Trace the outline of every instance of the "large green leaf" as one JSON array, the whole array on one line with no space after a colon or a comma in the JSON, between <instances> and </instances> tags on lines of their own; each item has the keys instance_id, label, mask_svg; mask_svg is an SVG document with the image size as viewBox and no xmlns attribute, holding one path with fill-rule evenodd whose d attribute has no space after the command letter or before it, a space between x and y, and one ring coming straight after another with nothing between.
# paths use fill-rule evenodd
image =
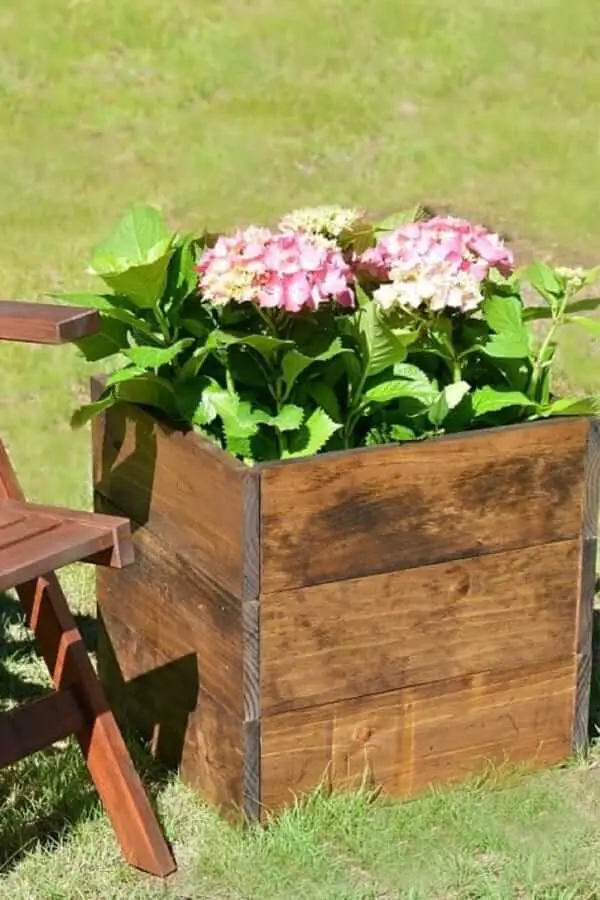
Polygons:
<instances>
[{"instance_id":1,"label":"large green leaf","mask_svg":"<svg viewBox=\"0 0 600 900\"><path fill-rule=\"evenodd\" d=\"M103 243L96 248L90 267L93 272L101 276L122 272L133 267L145 266L155 262L164 256L171 243L171 236L160 212L153 207L138 205L131 208L119 222L111 236Z\"/></svg>"},{"instance_id":2,"label":"large green leaf","mask_svg":"<svg viewBox=\"0 0 600 900\"><path fill-rule=\"evenodd\" d=\"M523 359L528 357L530 352L529 335L525 330L521 333L509 333L493 335L487 343L481 346L481 350L487 355L493 358L504 359Z\"/></svg>"},{"instance_id":3,"label":"large green leaf","mask_svg":"<svg viewBox=\"0 0 600 900\"><path fill-rule=\"evenodd\" d=\"M323 409L317 408L309 417L299 431L290 440L289 449L284 451L283 458L290 458L311 456L322 450L334 433L341 428L340 424L332 420Z\"/></svg>"},{"instance_id":4,"label":"large green leaf","mask_svg":"<svg viewBox=\"0 0 600 900\"><path fill-rule=\"evenodd\" d=\"M474 416L480 416L514 406L525 407L532 407L537 405L521 392L509 390L503 391L495 389L489 386L485 386L474 391L472 398L472 407Z\"/></svg>"},{"instance_id":5,"label":"large green leaf","mask_svg":"<svg viewBox=\"0 0 600 900\"><path fill-rule=\"evenodd\" d=\"M395 333L385 319L376 303L372 302L358 311L359 321L359 330L363 339L363 347L366 358L365 364L368 375L374 375L395 364L404 360L407 354L408 341L401 338Z\"/></svg>"},{"instance_id":6,"label":"large green leaf","mask_svg":"<svg viewBox=\"0 0 600 900\"><path fill-rule=\"evenodd\" d=\"M499 334L521 334L523 330L523 308L520 300L516 297L505 297L494 295L484 301L482 309L484 319L492 330Z\"/></svg>"},{"instance_id":7,"label":"large green leaf","mask_svg":"<svg viewBox=\"0 0 600 900\"><path fill-rule=\"evenodd\" d=\"M284 356L281 364L283 379L285 383L287 397L290 393L294 384L300 375L314 363L327 361L342 353L346 352L343 347L340 339L336 338L331 342L330 346L321 352L313 356L301 352L295 349L289 350Z\"/></svg>"},{"instance_id":8,"label":"large green leaf","mask_svg":"<svg viewBox=\"0 0 600 900\"><path fill-rule=\"evenodd\" d=\"M405 363L398 363L393 368L393 372L396 377L410 381L413 393L410 396L421 397L424 403L429 404L433 402L438 393L437 387L433 385L425 372L416 365Z\"/></svg>"},{"instance_id":9,"label":"large green leaf","mask_svg":"<svg viewBox=\"0 0 600 900\"><path fill-rule=\"evenodd\" d=\"M380 383L366 390L363 396L361 405L373 404L386 404L396 399L406 397L417 400L425 406L434 399L435 395L430 385L428 393L424 392L423 388L419 383L406 380L395 379Z\"/></svg>"},{"instance_id":10,"label":"large green leaf","mask_svg":"<svg viewBox=\"0 0 600 900\"><path fill-rule=\"evenodd\" d=\"M128 337L129 329L125 324L101 313L100 320L100 328L98 332L75 341L75 344L88 362L95 362L112 356L121 352L128 347Z\"/></svg>"},{"instance_id":11,"label":"large green leaf","mask_svg":"<svg viewBox=\"0 0 600 900\"><path fill-rule=\"evenodd\" d=\"M119 369L106 377L106 385L109 386L133 379L145 374L145 371L137 366L131 365L121 369Z\"/></svg>"},{"instance_id":12,"label":"large green leaf","mask_svg":"<svg viewBox=\"0 0 600 900\"><path fill-rule=\"evenodd\" d=\"M581 398L562 398L555 400L542 410L541 415L545 417L554 416L595 416L600 415L600 397L596 396L589 396Z\"/></svg>"},{"instance_id":13,"label":"large green leaf","mask_svg":"<svg viewBox=\"0 0 600 900\"><path fill-rule=\"evenodd\" d=\"M178 419L178 409L176 404L174 387L169 381L151 373L145 373L139 377L116 384L114 388L116 396L119 400L132 403L155 408L164 413L168 419Z\"/></svg>"},{"instance_id":14,"label":"large green leaf","mask_svg":"<svg viewBox=\"0 0 600 900\"><path fill-rule=\"evenodd\" d=\"M61 303L98 309L102 315L120 321L150 338L154 337L155 332L151 325L142 318L140 314L131 309L131 304L127 297L119 294L102 294L87 292L49 294Z\"/></svg>"},{"instance_id":15,"label":"large green leaf","mask_svg":"<svg viewBox=\"0 0 600 900\"><path fill-rule=\"evenodd\" d=\"M448 385L440 392L437 398L428 411L428 416L432 424L436 426L441 426L450 411L456 408L463 399L470 391L470 385L464 381L459 381Z\"/></svg>"},{"instance_id":16,"label":"large green leaf","mask_svg":"<svg viewBox=\"0 0 600 900\"><path fill-rule=\"evenodd\" d=\"M542 262L537 262L524 269L522 273L536 291L550 304L552 308L555 308L557 298L563 294L564 288L564 282L560 278L552 267Z\"/></svg>"},{"instance_id":17,"label":"large green leaf","mask_svg":"<svg viewBox=\"0 0 600 900\"><path fill-rule=\"evenodd\" d=\"M162 296L166 286L168 265L172 254L172 250L168 250L162 256L150 263L138 266L132 266L120 272L98 273L107 285L118 294L123 294L130 298L135 305L141 308L154 308Z\"/></svg>"},{"instance_id":18,"label":"large green leaf","mask_svg":"<svg viewBox=\"0 0 600 900\"><path fill-rule=\"evenodd\" d=\"M116 399L112 392L99 400L82 406L75 411L71 417L71 426L75 429L79 428L83 426L94 417L115 404Z\"/></svg>"},{"instance_id":19,"label":"large green leaf","mask_svg":"<svg viewBox=\"0 0 600 900\"><path fill-rule=\"evenodd\" d=\"M309 382L307 389L309 396L321 407L322 407L331 419L337 422L341 422L342 418L342 414L338 398L333 386L319 379Z\"/></svg>"},{"instance_id":20,"label":"large green leaf","mask_svg":"<svg viewBox=\"0 0 600 900\"><path fill-rule=\"evenodd\" d=\"M123 352L133 363L141 368L157 370L161 367L169 364L179 355L193 343L193 339L189 338L184 338L167 347L155 347L145 346L131 347Z\"/></svg>"}]
</instances>

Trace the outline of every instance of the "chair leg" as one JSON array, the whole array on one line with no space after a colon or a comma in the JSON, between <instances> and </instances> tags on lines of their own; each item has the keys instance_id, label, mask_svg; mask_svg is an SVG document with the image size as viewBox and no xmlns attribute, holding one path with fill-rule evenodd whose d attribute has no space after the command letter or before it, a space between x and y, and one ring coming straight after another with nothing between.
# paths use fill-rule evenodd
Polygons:
<instances>
[{"instance_id":1,"label":"chair leg","mask_svg":"<svg viewBox=\"0 0 600 900\"><path fill-rule=\"evenodd\" d=\"M84 715L85 725L76 735L89 771L128 863L151 874L163 877L175 871L176 866L139 777L136 771L102 687L93 668L83 641L55 575L52 574L20 586L17 590L26 612L28 622L57 689L70 688L76 695Z\"/></svg>"}]
</instances>

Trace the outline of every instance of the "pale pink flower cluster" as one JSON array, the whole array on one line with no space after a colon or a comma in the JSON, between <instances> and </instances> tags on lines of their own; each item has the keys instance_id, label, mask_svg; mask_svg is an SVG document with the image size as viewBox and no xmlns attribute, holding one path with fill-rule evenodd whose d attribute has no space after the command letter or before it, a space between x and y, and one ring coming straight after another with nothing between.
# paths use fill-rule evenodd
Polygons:
<instances>
[{"instance_id":1,"label":"pale pink flower cluster","mask_svg":"<svg viewBox=\"0 0 600 900\"><path fill-rule=\"evenodd\" d=\"M357 261L358 270L369 277L388 282L376 290L373 298L387 306L395 303L413 308L425 305L434 310L450 307L469 311L477 308L483 299L479 286L493 267L506 275L512 271L514 264L512 254L499 237L482 227L454 217L435 217L429 220L404 225L381 239L375 247L365 251Z\"/></svg>"},{"instance_id":2,"label":"pale pink flower cluster","mask_svg":"<svg viewBox=\"0 0 600 900\"><path fill-rule=\"evenodd\" d=\"M376 247L368 250L361 256L360 265L378 277L389 277L389 272L400 264L411 269L420 262L425 260L431 263L446 262L460 271L466 271L476 280L480 282L488 276L490 268L494 267L504 274L510 273L514 266L512 253L497 235L489 232L483 227L458 218L437 216L427 220L406 224L381 239Z\"/></svg>"},{"instance_id":3,"label":"pale pink flower cluster","mask_svg":"<svg viewBox=\"0 0 600 900\"><path fill-rule=\"evenodd\" d=\"M253 303L261 307L285 309L289 312L297 312L304 308L317 309L321 303L333 300L343 306L352 307L354 303L353 274L339 249L329 241L319 236L306 233L278 233L262 228L250 227L231 236L221 236L213 248L206 249L200 258L197 268L200 273L199 288L205 300L220 305L231 301Z\"/></svg>"}]
</instances>

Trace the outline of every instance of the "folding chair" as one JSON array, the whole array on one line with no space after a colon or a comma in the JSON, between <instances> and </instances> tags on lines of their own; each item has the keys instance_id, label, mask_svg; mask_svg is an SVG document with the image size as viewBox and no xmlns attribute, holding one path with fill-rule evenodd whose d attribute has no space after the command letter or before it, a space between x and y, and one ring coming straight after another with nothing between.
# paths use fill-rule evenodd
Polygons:
<instances>
[{"instance_id":1,"label":"folding chair","mask_svg":"<svg viewBox=\"0 0 600 900\"><path fill-rule=\"evenodd\" d=\"M129 522L125 519L32 504L24 499L6 451L0 441L0 593L14 587L25 611L26 619L52 677L54 690L40 699L0 715L0 769L73 734L77 737L91 776L128 863L153 875L165 876L174 871L176 866L89 658L81 636L53 570L79 560L119 568L134 561ZM75 308L0 301L0 339L50 344L64 343L94 333L99 324L97 312Z\"/></svg>"}]
</instances>

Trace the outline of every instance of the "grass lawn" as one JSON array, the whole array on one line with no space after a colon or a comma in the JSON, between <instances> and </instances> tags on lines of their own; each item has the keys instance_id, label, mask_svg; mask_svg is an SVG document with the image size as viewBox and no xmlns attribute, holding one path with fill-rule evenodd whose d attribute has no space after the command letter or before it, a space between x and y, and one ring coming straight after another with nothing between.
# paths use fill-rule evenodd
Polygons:
<instances>
[{"instance_id":1,"label":"grass lawn","mask_svg":"<svg viewBox=\"0 0 600 900\"><path fill-rule=\"evenodd\" d=\"M599 223L594 185L599 183L597 9L587 0L484 0L477 4L447 0L302 0L126 0L23 0L0 8L0 274L3 296L32 298L63 286L86 287L89 251L133 200L159 202L173 224L199 229L274 218L291 207L317 202L349 202L386 212L423 200L476 218L514 235L523 257L534 250L567 262L600 260ZM321 798L282 817L271 828L244 835L224 824L176 781L156 780L157 801L182 867L167 887L149 883L121 865L110 831L98 809L75 751L39 756L0 774L0 896L17 900L88 898L336 898L539 898L565 900L600 897L600 776L588 764L527 779L512 779L499 791L480 783L408 804L371 803L364 797ZM35 500L89 505L88 434L69 432L68 413L85 393L86 370L71 348L49 349L2 345L0 349L0 427L27 490ZM23 637L13 606L0 606L0 704L36 693L43 674ZM563 348L564 377L581 388L600 389L598 347L566 335ZM66 574L80 612L93 614L93 589L87 575Z\"/></svg>"}]
</instances>

